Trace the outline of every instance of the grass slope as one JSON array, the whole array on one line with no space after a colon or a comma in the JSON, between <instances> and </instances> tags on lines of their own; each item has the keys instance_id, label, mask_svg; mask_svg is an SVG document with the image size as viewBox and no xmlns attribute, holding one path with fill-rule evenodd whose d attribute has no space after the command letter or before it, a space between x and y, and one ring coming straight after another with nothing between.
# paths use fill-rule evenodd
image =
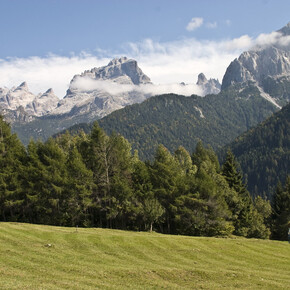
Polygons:
<instances>
[{"instance_id":1,"label":"grass slope","mask_svg":"<svg viewBox=\"0 0 290 290\"><path fill-rule=\"evenodd\" d=\"M102 229L77 229L26 224L10 223L0 223L0 289L88 289L92 288L113 289L157 289L191 289L195 288L210 289L224 288L259 289L286 289L290 282L290 245L286 242L250 239L233 239L172 236L157 234L130 232Z\"/></svg>"}]
</instances>

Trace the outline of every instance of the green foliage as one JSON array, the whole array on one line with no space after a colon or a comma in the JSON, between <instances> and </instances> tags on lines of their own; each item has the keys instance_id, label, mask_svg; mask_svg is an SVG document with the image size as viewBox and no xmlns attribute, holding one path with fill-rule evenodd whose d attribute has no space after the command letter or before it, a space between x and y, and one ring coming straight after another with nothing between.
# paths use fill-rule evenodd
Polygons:
<instances>
[{"instance_id":1,"label":"green foliage","mask_svg":"<svg viewBox=\"0 0 290 290\"><path fill-rule=\"evenodd\" d=\"M253 205L252 200L248 191L247 190L245 185L243 184L242 175L237 169L238 166L235 158L230 149L227 153L225 162L222 167L222 173L226 180L230 188L234 190L237 194L237 202L231 200L230 202L233 206L232 210L234 214L235 218L233 222L234 222L235 229L234 233L238 235L246 236L250 236L250 231L252 227L253 221Z\"/></svg>"},{"instance_id":2,"label":"green foliage","mask_svg":"<svg viewBox=\"0 0 290 290\"><path fill-rule=\"evenodd\" d=\"M180 145L173 155L164 145L159 145L151 162L144 162L139 159L137 151L132 155L131 144L121 135L113 132L110 136L95 122L90 134L81 133L73 136L68 132L44 142L31 140L26 151L14 135L10 135L9 126L3 122L2 127L1 158L3 165L0 170L1 220L11 220L54 225L77 226L87 227L93 226L122 229L160 231L164 233L209 236L216 236L236 234L251 237L267 238L269 234L267 226L269 211L267 202L260 199L256 199L255 208L242 180L242 176L237 169L234 157L230 151L221 171L216 153L210 147L205 148L199 140L192 156Z\"/></svg>"},{"instance_id":3,"label":"green foliage","mask_svg":"<svg viewBox=\"0 0 290 290\"><path fill-rule=\"evenodd\" d=\"M181 145L191 153L200 139L203 143L211 145L215 150L229 143L236 137L264 120L278 109L261 96L259 91L253 84L243 87L238 84L216 95L208 95L204 97L194 96L188 97L172 94L168 94L152 97L140 104L135 104L114 112L98 121L100 125L109 136L114 131L125 137L132 145L133 150L138 150L140 158L144 160L152 159L159 144L163 144L172 153ZM69 130L72 134L76 134L83 130L88 134L93 125L81 123L95 120L93 118L88 120L86 116L74 116L65 119L54 117L41 118L26 124L13 124L13 129L24 143L28 144L30 135L37 139L41 138L45 140L55 133L72 126Z\"/></svg>"},{"instance_id":4,"label":"green foliage","mask_svg":"<svg viewBox=\"0 0 290 290\"><path fill-rule=\"evenodd\" d=\"M217 95L209 95L203 98L196 96L186 97L178 95L170 94L153 97L140 104L136 104L114 112L99 121L100 126L109 134L113 131L118 132L131 142L133 149L137 149L142 160L147 159L152 159L159 144L163 144L171 153L181 145L191 153L200 139L205 144L211 145L214 149L218 149L232 141L237 136L264 120L276 110L270 103L261 97L257 87L251 86L242 90L238 87L234 87ZM202 112L204 117L200 116L199 108Z\"/></svg>"},{"instance_id":5,"label":"green foliage","mask_svg":"<svg viewBox=\"0 0 290 290\"><path fill-rule=\"evenodd\" d=\"M273 203L272 224L272 236L274 239L283 240L287 240L288 229L290 228L290 223L289 225L290 219L290 176L288 176L286 180L286 183L284 189L281 184L282 183L278 183L276 190L273 197Z\"/></svg>"},{"instance_id":6,"label":"green foliage","mask_svg":"<svg viewBox=\"0 0 290 290\"><path fill-rule=\"evenodd\" d=\"M241 167L247 178L247 183L248 189L253 196L267 196L271 201L272 195L279 180L284 183L289 172L290 164L290 104L289 104L283 108L257 127L250 130L235 140L229 147L235 155L241 166Z\"/></svg>"},{"instance_id":7,"label":"green foliage","mask_svg":"<svg viewBox=\"0 0 290 290\"><path fill-rule=\"evenodd\" d=\"M0 213L1 219L5 221L10 220L15 221L20 217L23 206L24 198L22 191L22 185L23 179L22 174L24 170L25 154L25 149L15 134L11 134L10 126L4 122L2 116L0 116Z\"/></svg>"}]
</instances>

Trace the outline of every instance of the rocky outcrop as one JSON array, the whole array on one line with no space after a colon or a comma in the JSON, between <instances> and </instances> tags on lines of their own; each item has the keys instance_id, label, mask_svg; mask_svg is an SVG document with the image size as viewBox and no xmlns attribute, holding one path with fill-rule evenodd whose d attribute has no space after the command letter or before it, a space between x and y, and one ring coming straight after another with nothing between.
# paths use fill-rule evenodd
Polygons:
<instances>
[{"instance_id":1,"label":"rocky outcrop","mask_svg":"<svg viewBox=\"0 0 290 290\"><path fill-rule=\"evenodd\" d=\"M208 80L203 73L200 73L198 76L198 80L196 84L201 87L203 91L203 95L212 94L217 94L219 93L221 89L221 85L219 81L217 79L213 79L211 78Z\"/></svg>"}]
</instances>

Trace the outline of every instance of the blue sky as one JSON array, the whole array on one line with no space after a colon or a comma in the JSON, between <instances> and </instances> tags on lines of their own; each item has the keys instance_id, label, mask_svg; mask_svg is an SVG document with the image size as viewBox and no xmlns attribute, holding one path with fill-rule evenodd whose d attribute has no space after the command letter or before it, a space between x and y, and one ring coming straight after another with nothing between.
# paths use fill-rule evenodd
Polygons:
<instances>
[{"instance_id":1,"label":"blue sky","mask_svg":"<svg viewBox=\"0 0 290 290\"><path fill-rule=\"evenodd\" d=\"M198 73L202 71L208 76L221 79L229 63L243 51L249 49L261 34L269 34L290 22L290 0L245 0L241 1L231 0L190 0L149 0L145 1L131 0L0 0L1 15L0 20L0 87L17 85L26 79L31 90L35 93L45 90L49 87L53 87L60 98L63 96L73 75L96 66L105 65L111 58L125 55L135 58L144 72L156 83L175 82L195 82Z\"/></svg>"}]
</instances>

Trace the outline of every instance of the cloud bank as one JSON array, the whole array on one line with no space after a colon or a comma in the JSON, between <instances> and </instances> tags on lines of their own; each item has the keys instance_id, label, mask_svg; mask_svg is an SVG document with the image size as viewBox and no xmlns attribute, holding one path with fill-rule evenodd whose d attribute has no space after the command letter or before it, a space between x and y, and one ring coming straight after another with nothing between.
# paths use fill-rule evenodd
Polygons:
<instances>
[{"instance_id":1,"label":"cloud bank","mask_svg":"<svg viewBox=\"0 0 290 290\"><path fill-rule=\"evenodd\" d=\"M113 96L118 95L125 93L131 93L135 92L148 95L156 95L170 93L180 94L182 95L189 96L193 94L203 95L203 91L200 87L195 84L180 84L176 83L168 84L143 84L139 85L123 84L119 84L113 81L109 80L94 80L90 78L83 78L77 78L73 83L72 88L78 90L82 92L97 90L101 90L106 92Z\"/></svg>"},{"instance_id":2,"label":"cloud bank","mask_svg":"<svg viewBox=\"0 0 290 290\"><path fill-rule=\"evenodd\" d=\"M111 59L115 57L126 56L137 60L139 66L145 74L149 76L155 85L154 90L161 93L168 92L175 92L187 95L189 93L183 92L186 89L177 84L183 82L192 84L196 83L198 74L202 72L209 78L217 78L221 81L228 65L245 50L254 49L267 45L276 45L285 46L290 44L290 36L284 37L278 32L274 32L269 34L262 34L254 39L247 35L242 36L234 39L228 39L217 41L210 41L206 40L200 41L194 38L187 38L176 41L166 42L156 42L149 38L137 43L128 43L122 46L118 52L114 53L108 53L104 58L104 52L94 54L82 53L78 55L67 56L49 55L45 57L14 58L0 59L0 87L6 87L10 88L26 81L31 91L35 94L43 92L52 87L58 97L62 98L65 94L71 80L73 76L91 68L107 65ZM197 93L193 84L191 88L193 93ZM129 89L121 87L125 90Z\"/></svg>"}]
</instances>

